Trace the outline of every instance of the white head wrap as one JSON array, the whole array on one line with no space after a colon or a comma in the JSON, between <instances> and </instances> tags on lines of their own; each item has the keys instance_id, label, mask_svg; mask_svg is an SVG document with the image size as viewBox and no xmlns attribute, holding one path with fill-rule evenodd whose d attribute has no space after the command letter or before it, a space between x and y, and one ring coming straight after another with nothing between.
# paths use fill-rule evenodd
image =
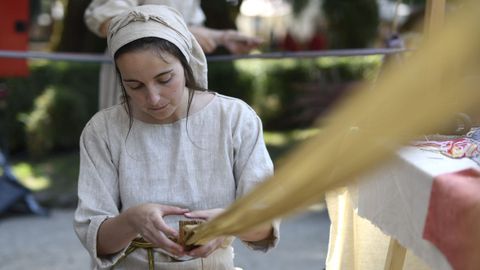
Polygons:
<instances>
[{"instance_id":1,"label":"white head wrap","mask_svg":"<svg viewBox=\"0 0 480 270\"><path fill-rule=\"evenodd\" d=\"M135 40L147 37L155 37L167 40L175 45L183 53L193 72L195 78L200 87L208 88L207 79L207 67L205 54L195 38L188 29L181 15L175 10L169 7L161 5L143 5L134 7L115 17L111 20L108 32L107 40L109 52L112 58L118 49L127 44Z\"/></svg>"}]
</instances>

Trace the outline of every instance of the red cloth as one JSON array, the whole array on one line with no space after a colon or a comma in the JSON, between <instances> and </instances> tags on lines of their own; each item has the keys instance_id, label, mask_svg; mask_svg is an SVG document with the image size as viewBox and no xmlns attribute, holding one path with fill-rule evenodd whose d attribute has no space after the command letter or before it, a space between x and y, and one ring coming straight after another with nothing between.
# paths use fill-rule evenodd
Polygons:
<instances>
[{"instance_id":1,"label":"red cloth","mask_svg":"<svg viewBox=\"0 0 480 270\"><path fill-rule=\"evenodd\" d=\"M433 182L428 212L424 229L423 238L433 243L445 256L451 265L456 270L476 270L480 269L480 171L472 169L468 169L459 172L444 174L435 178Z\"/></svg>"}]
</instances>

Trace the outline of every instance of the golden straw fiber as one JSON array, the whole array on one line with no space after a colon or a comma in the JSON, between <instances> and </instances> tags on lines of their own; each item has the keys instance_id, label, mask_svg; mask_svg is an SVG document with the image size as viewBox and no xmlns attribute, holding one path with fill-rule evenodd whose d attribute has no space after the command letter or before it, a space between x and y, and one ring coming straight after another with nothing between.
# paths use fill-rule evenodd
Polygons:
<instances>
[{"instance_id":1,"label":"golden straw fiber","mask_svg":"<svg viewBox=\"0 0 480 270\"><path fill-rule=\"evenodd\" d=\"M440 35L430 37L424 47L412 55L400 66L392 67L379 79L374 88L365 87L358 90L335 109L328 118L328 123L318 135L303 144L287 157L277 171L275 176L260 185L252 192L238 200L221 215L193 229L193 235L188 239L187 244L202 244L213 238L223 235L236 235L254 227L300 210L322 198L326 191L347 184L360 174L388 159L397 148L419 135L434 133L453 117L454 113L472 109L480 100L479 78L478 60L480 49L480 32L477 28L480 23L480 3L472 0L469 5L465 4L461 12L453 18Z\"/></svg>"}]
</instances>

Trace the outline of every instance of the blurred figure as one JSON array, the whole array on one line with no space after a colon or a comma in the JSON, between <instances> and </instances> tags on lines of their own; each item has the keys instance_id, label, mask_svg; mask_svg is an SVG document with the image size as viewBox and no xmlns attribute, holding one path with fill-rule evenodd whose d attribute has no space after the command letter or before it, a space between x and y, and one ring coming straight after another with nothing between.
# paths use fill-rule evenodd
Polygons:
<instances>
[{"instance_id":1,"label":"blurred figure","mask_svg":"<svg viewBox=\"0 0 480 270\"><path fill-rule=\"evenodd\" d=\"M249 37L242 34L235 30L220 30L208 28L202 25L206 19L200 5L201 0L184 0L180 1L166 0L93 0L86 10L84 16L85 22L89 29L100 37L106 37L107 30L111 18L121 13L129 8L141 5L150 4L166 5L175 9L182 15L190 30L197 40L205 53L212 53L218 46L223 46L234 54L239 54L246 53L257 47L261 44L262 40L255 37ZM120 83L117 81L113 65L107 64L103 64L101 70L100 75L99 98L99 109L103 109L119 103L121 94Z\"/></svg>"}]
</instances>

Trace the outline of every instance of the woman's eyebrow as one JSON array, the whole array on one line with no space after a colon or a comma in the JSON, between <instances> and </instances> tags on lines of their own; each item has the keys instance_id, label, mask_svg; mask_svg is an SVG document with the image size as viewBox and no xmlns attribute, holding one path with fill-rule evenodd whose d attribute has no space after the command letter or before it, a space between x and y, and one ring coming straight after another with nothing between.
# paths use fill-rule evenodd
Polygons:
<instances>
[{"instance_id":1,"label":"woman's eyebrow","mask_svg":"<svg viewBox=\"0 0 480 270\"><path fill-rule=\"evenodd\" d=\"M124 82L136 82L140 83L140 81L133 79L123 79Z\"/></svg>"},{"instance_id":2,"label":"woman's eyebrow","mask_svg":"<svg viewBox=\"0 0 480 270\"><path fill-rule=\"evenodd\" d=\"M155 78L159 77L172 72L174 70L172 69L165 71L160 73L155 76Z\"/></svg>"},{"instance_id":3,"label":"woman's eyebrow","mask_svg":"<svg viewBox=\"0 0 480 270\"><path fill-rule=\"evenodd\" d=\"M162 72L158 73L160 74L155 75L155 78L159 77L172 72L174 70L172 69ZM133 79L123 79L124 82L140 82L140 81Z\"/></svg>"}]
</instances>

